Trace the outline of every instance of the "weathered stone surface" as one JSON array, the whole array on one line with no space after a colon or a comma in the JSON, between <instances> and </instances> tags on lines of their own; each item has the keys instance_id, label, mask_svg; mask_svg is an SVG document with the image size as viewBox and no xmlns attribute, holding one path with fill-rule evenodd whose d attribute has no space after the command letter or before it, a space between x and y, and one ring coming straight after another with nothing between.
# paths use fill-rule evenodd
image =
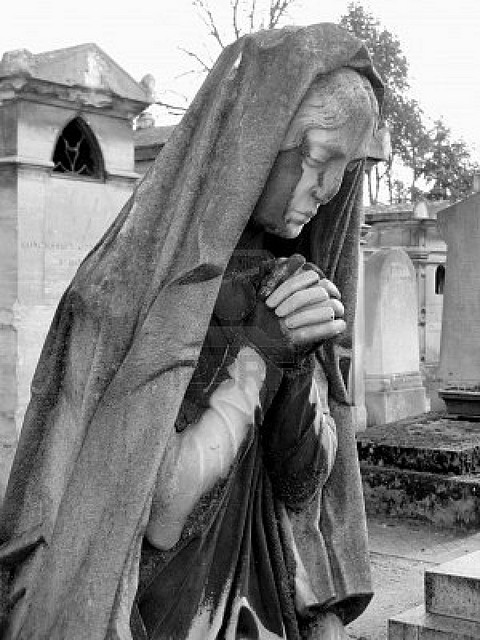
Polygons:
<instances>
[{"instance_id":1,"label":"weathered stone surface","mask_svg":"<svg viewBox=\"0 0 480 640\"><path fill-rule=\"evenodd\" d=\"M480 624L471 621L455 619L447 616L443 616L426 612L423 605L406 612L388 621L388 640L478 640L480 637Z\"/></svg>"},{"instance_id":2,"label":"weathered stone surface","mask_svg":"<svg viewBox=\"0 0 480 640\"><path fill-rule=\"evenodd\" d=\"M133 135L131 122L120 108L79 110L78 101L52 99L45 94L41 100L25 99L21 90L10 89L11 95L3 98L0 108L3 135L0 141L0 445L7 448L16 442L30 394L30 383L43 342L59 299L71 280L83 258L99 239L130 195L138 176L134 171ZM108 63L111 74L117 79L112 87L129 103L141 98L144 90L93 45L33 57L35 77L46 86L48 80L57 88L69 78L76 78L85 60L91 60L90 70L93 74ZM57 140L66 124L75 117L81 117L98 143L103 171L102 180L65 173L53 173L53 155ZM104 93L104 89L91 83L90 75L85 87L89 94ZM3 70L9 81L9 67ZM42 75L47 68L52 77ZM74 65L69 76L68 64ZM147 105L137 104L138 110Z\"/></svg>"},{"instance_id":3,"label":"weathered stone surface","mask_svg":"<svg viewBox=\"0 0 480 640\"><path fill-rule=\"evenodd\" d=\"M419 519L433 524L437 526L467 528L474 528L480 526L480 476L472 475L452 476L392 468L373 467L362 464L361 469L367 513Z\"/></svg>"},{"instance_id":4,"label":"weathered stone surface","mask_svg":"<svg viewBox=\"0 0 480 640\"><path fill-rule=\"evenodd\" d=\"M478 274L478 258L480 254L480 194L476 193L462 201L440 212L438 218L442 234L448 246L444 300L439 377L446 387L456 387L468 389L480 384L480 290Z\"/></svg>"},{"instance_id":5,"label":"weathered stone surface","mask_svg":"<svg viewBox=\"0 0 480 640\"><path fill-rule=\"evenodd\" d=\"M392 467L433 473L457 475L480 472L480 424L464 420L457 420L443 414L429 413L424 415L370 428L357 436L357 447L360 459L364 464L382 467Z\"/></svg>"},{"instance_id":6,"label":"weathered stone surface","mask_svg":"<svg viewBox=\"0 0 480 640\"><path fill-rule=\"evenodd\" d=\"M455 617L480 623L480 552L475 552L446 563L425 572L425 604L427 612Z\"/></svg>"}]
</instances>

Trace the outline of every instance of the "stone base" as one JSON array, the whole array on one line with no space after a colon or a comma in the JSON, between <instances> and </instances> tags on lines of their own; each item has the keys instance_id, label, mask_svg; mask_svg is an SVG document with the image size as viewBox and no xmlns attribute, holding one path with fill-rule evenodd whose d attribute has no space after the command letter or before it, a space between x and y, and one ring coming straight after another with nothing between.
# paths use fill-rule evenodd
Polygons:
<instances>
[{"instance_id":1,"label":"stone base","mask_svg":"<svg viewBox=\"0 0 480 640\"><path fill-rule=\"evenodd\" d=\"M480 432L479 423L453 419L447 415L431 413L385 425L368 428L365 432L357 434L357 447L360 463L367 513L421 520L437 526L465 529L471 529L480 527Z\"/></svg>"},{"instance_id":2,"label":"stone base","mask_svg":"<svg viewBox=\"0 0 480 640\"><path fill-rule=\"evenodd\" d=\"M365 396L365 403L367 411L367 426L373 426L396 421L406 417L419 415L428 412L428 404L426 394L424 387L418 387L407 389L393 389L381 391L371 391L367 390Z\"/></svg>"},{"instance_id":3,"label":"stone base","mask_svg":"<svg viewBox=\"0 0 480 640\"><path fill-rule=\"evenodd\" d=\"M425 605L407 611L388 621L388 640L479 640L480 633L480 552L474 552L426 571L425 578Z\"/></svg>"},{"instance_id":4,"label":"stone base","mask_svg":"<svg viewBox=\"0 0 480 640\"><path fill-rule=\"evenodd\" d=\"M480 640L480 624L475 622L465 620L461 620L447 616L428 613L423 605L406 612L388 621L388 640Z\"/></svg>"},{"instance_id":5,"label":"stone base","mask_svg":"<svg viewBox=\"0 0 480 640\"><path fill-rule=\"evenodd\" d=\"M420 520L438 527L466 530L477 530L480 526L480 481L477 475L451 476L392 468L384 468L368 467L362 463L361 471L366 510L369 515L383 515L398 518L406 518Z\"/></svg>"},{"instance_id":6,"label":"stone base","mask_svg":"<svg viewBox=\"0 0 480 640\"><path fill-rule=\"evenodd\" d=\"M477 551L460 557L456 559L442 564L425 572L425 603L426 609L429 613L442 615L473 622L480 624L480 552Z\"/></svg>"}]
</instances>

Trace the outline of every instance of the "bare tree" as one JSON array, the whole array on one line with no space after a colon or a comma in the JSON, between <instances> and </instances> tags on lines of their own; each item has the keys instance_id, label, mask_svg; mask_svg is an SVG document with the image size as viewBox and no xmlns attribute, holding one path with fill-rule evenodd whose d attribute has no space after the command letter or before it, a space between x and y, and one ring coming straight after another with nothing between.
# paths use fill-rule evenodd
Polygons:
<instances>
[{"instance_id":1,"label":"bare tree","mask_svg":"<svg viewBox=\"0 0 480 640\"><path fill-rule=\"evenodd\" d=\"M228 15L225 26L225 19L221 19L219 10L213 8L214 0L191 0L193 8L204 25L206 31L205 48L206 54L183 47L179 47L181 51L193 61L195 67L182 76L190 74L204 75L210 71L218 54L231 42L248 33L252 33L264 29L270 29L280 26L288 17L288 10L299 0L229 0ZM178 115L186 110L186 106L173 105L159 100L155 103L168 109L169 112Z\"/></svg>"},{"instance_id":2,"label":"bare tree","mask_svg":"<svg viewBox=\"0 0 480 640\"><path fill-rule=\"evenodd\" d=\"M229 0L230 16L229 23L225 28L221 28L218 11L212 10L212 0L192 0L192 4L206 28L208 36L217 46L221 50L230 42L239 38L243 35L263 29L271 29L277 27L288 15L288 10L297 0ZM187 49L181 49L188 55L193 57L200 65L202 72L208 72L212 66L210 61L206 61L202 57Z\"/></svg>"}]
</instances>

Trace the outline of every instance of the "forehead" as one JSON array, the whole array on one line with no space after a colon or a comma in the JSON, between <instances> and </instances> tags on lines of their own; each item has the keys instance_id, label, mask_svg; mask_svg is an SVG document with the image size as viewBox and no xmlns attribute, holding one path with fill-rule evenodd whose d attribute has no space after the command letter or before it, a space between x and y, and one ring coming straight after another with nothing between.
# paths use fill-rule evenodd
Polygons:
<instances>
[{"instance_id":1,"label":"forehead","mask_svg":"<svg viewBox=\"0 0 480 640\"><path fill-rule=\"evenodd\" d=\"M308 91L290 124L282 145L283 150L300 145L310 129L324 129L328 131L342 131L346 137L362 135L365 127L371 128L376 120L378 111L375 107L375 97L369 93L359 74L351 70L344 69L333 78L325 79L315 85Z\"/></svg>"},{"instance_id":2,"label":"forehead","mask_svg":"<svg viewBox=\"0 0 480 640\"><path fill-rule=\"evenodd\" d=\"M365 157L373 134L374 120L373 114L364 113L363 117L351 118L339 127L328 129L317 127L308 128L304 136L304 142L307 146L309 155L313 158L321 161L325 161L332 158L347 159L347 161L354 159L359 159Z\"/></svg>"}]
</instances>

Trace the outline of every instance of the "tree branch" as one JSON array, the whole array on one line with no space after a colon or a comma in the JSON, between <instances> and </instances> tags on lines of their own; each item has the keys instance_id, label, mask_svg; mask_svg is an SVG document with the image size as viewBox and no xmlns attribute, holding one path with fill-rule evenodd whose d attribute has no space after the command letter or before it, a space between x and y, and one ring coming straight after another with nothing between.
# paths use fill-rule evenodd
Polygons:
<instances>
[{"instance_id":1,"label":"tree branch","mask_svg":"<svg viewBox=\"0 0 480 640\"><path fill-rule=\"evenodd\" d=\"M204 71L208 73L211 69L200 57L199 55L182 47L178 47L180 51L181 51L190 57L191 57L197 61L201 66L203 70Z\"/></svg>"},{"instance_id":2,"label":"tree branch","mask_svg":"<svg viewBox=\"0 0 480 640\"><path fill-rule=\"evenodd\" d=\"M177 105L173 105L169 103L162 101L157 100L153 103L152 104L164 107L173 115L182 115L187 111L187 107L185 107Z\"/></svg>"},{"instance_id":3,"label":"tree branch","mask_svg":"<svg viewBox=\"0 0 480 640\"><path fill-rule=\"evenodd\" d=\"M269 23L269 28L275 28L278 24L280 20L286 12L289 6L295 0L270 0L270 4L269 15L270 16Z\"/></svg>"},{"instance_id":4,"label":"tree branch","mask_svg":"<svg viewBox=\"0 0 480 640\"><path fill-rule=\"evenodd\" d=\"M255 20L254 22L256 7L256 0L252 0L251 5L251 9L249 14L249 18L250 32L254 32L255 30Z\"/></svg>"},{"instance_id":5,"label":"tree branch","mask_svg":"<svg viewBox=\"0 0 480 640\"><path fill-rule=\"evenodd\" d=\"M238 13L239 1L241 0L231 0L232 13L233 31L234 29L235 38L237 39L241 36L240 30L238 24Z\"/></svg>"},{"instance_id":6,"label":"tree branch","mask_svg":"<svg viewBox=\"0 0 480 640\"><path fill-rule=\"evenodd\" d=\"M225 46L218 30L212 13L207 0L193 0L193 5L199 9L199 15L203 12L204 16L201 16L209 31L211 35L217 42L222 49L226 47Z\"/></svg>"}]
</instances>

